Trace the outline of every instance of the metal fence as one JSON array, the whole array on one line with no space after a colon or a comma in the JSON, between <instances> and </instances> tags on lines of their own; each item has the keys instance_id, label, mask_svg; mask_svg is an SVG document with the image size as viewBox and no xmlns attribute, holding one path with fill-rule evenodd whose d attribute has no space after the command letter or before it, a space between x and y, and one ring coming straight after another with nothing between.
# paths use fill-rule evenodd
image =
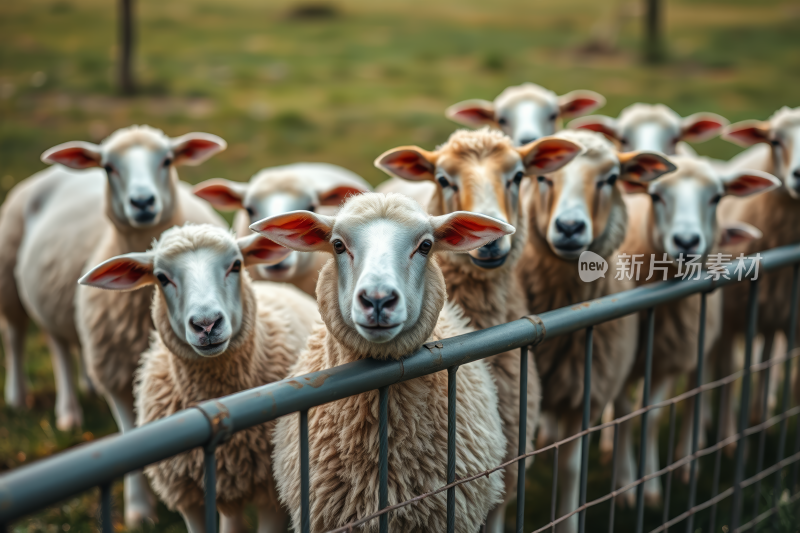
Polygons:
<instances>
[{"instance_id":1,"label":"metal fence","mask_svg":"<svg viewBox=\"0 0 800 533\"><path fill-rule=\"evenodd\" d=\"M676 280L661 282L577 305L527 317L489 329L427 344L401 361L364 360L289 379L207 402L123 434L113 435L0 475L0 531L4 532L17 519L93 487L101 487L100 526L103 533L112 533L110 483L127 473L200 446L205 449L206 525L208 533L216 532L215 449L235 432L299 411L302 510L300 532L310 531L308 410L318 405L379 389L379 511L333 531L354 531L366 521L378 520L381 533L387 531L390 512L441 492L447 492L447 530L455 531L455 487L518 462L516 531L522 532L525 509L525 458L551 452L556 466L560 446L579 438L582 442L579 507L567 516L555 517L557 472L554 468L550 522L535 532L554 530L557 524L579 513L579 532L586 530L586 511L610 500L609 531L614 531L615 499L628 490L636 489L637 532L643 531L644 481L656 476L667 476L662 525L652 531L659 532L684 521L689 532L697 512L710 508L710 531L715 531L717 503L732 496L731 532L751 529L778 512L784 487L782 470L790 465L788 505L800 499L797 484L800 461L800 419L791 455L785 455L790 419L800 414L800 406L790 407L792 365L800 276L800 244L763 252L758 275L794 265L790 322L785 325L789 355L752 365L753 344L756 334L759 279L751 282L748 302L744 369L660 403L649 405L655 307L695 294L702 294L697 376L703 376L703 342L707 294L724 285L737 282L732 265L728 268L729 279ZM521 349L519 457L486 472L476 472L462 480L455 477L456 441L456 383L458 366L514 349ZM388 506L388 389L390 385L447 369L448 373L448 458L445 485L435 491ZM585 382L583 409L583 431L562 441L526 454L525 437L527 382L527 349L552 338L581 330L586 329ZM589 428L593 326L598 324L640 311L648 312L642 408L614 421ZM714 444L698 450L700 395L742 379L737 435L720 441L720 414ZM587 502L589 435L607 428L614 429L614 452L610 493ZM617 490L614 476L620 423L641 416L641 434L638 480ZM748 428L752 374L765 372L764 400L767 394L770 369L781 362L785 369L780 413L766 420L766 400L760 423ZM644 475L648 412L670 408L669 465L654 474ZM677 403L695 397L691 455L672 461ZM671 473L690 463L689 503L686 511L669 520ZM712 498L696 504L698 459L714 454ZM733 443L737 444L733 486L719 493L722 448ZM765 430L779 424L780 428L776 462L764 469ZM755 475L745 479L745 447L740 441L752 435L758 435ZM763 513L759 504L762 481L773 475L773 504ZM743 489L753 486L756 493L753 518L743 524Z\"/></svg>"}]
</instances>

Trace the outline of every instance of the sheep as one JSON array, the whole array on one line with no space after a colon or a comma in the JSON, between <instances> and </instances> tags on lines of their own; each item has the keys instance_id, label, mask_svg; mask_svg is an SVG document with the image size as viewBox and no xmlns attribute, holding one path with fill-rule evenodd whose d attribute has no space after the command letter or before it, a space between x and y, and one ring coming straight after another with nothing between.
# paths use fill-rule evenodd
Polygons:
<instances>
[{"instance_id":1,"label":"sheep","mask_svg":"<svg viewBox=\"0 0 800 533\"><path fill-rule=\"evenodd\" d=\"M254 175L247 184L220 179L212 179L199 184L194 189L194 193L209 202L219 210L239 210L233 223L238 236L250 235L249 225L269 216L299 209L331 213L348 195L371 191L370 185L359 176L341 167L322 163L297 163L288 165L263 169ZM326 254L309 254L293 252L282 262L275 265L257 265L251 268L249 274L255 279L292 283L313 297L319 270L327 259Z\"/></svg>"},{"instance_id":2,"label":"sheep","mask_svg":"<svg viewBox=\"0 0 800 533\"><path fill-rule=\"evenodd\" d=\"M429 341L469 332L462 310L446 301L446 288L441 270L432 256L445 252L467 252L515 231L512 226L487 216L463 212L431 217L411 198L396 194L367 193L348 199L335 217L297 211L259 221L250 227L274 242L298 251L323 251L333 254L320 273L316 294L325 326L315 331L291 374L295 376L370 357L382 360L398 360ZM378 510L378 392L373 391L310 409L308 418L311 496L311 531L319 532L338 527ZM447 438L447 373L442 371L389 387L389 505L397 503L445 485ZM498 414L496 385L484 360L460 366L457 375L457 478L501 464L506 444ZM280 499L290 512L296 530L301 524L298 416L280 418L275 429L273 463ZM492 507L502 501L502 471L456 487L456 532L475 533ZM390 513L390 531L417 532L438 532L446 530L446 500L442 493ZM364 531L378 531L377 519L363 526Z\"/></svg>"},{"instance_id":3,"label":"sheep","mask_svg":"<svg viewBox=\"0 0 800 533\"><path fill-rule=\"evenodd\" d=\"M241 267L281 261L290 251L256 234L235 241L231 233L212 225L186 225L166 230L148 252L116 256L89 270L79 281L83 285L115 291L129 291L155 286L152 302L152 318L156 331L136 373L135 392L137 427L158 420L199 403L285 378L314 328L321 324L314 300L294 287L267 282L252 282ZM217 505L222 516L223 530L245 530L243 513L245 504L257 500L259 509L259 532L283 532L288 517L279 504L271 467L273 421L240 432L216 449L217 469ZM171 510L178 509L191 533L204 532L204 462L202 450L198 448L147 467L145 472L158 495Z\"/></svg>"},{"instance_id":4,"label":"sheep","mask_svg":"<svg viewBox=\"0 0 800 533\"><path fill-rule=\"evenodd\" d=\"M724 139L749 148L729 161L727 167L729 172L745 168L750 168L773 174L783 185L763 195L740 199L732 198L723 200L720 206L720 218L725 221L741 221L758 227L763 233L762 238L744 243L731 251L737 253L751 254L771 248L800 242L800 118L800 108L783 107L765 121L750 120L733 124L727 127L722 135ZM771 357L777 331L788 329L791 299L792 269L788 268L768 273L759 273L759 286L757 320L757 332L764 335L763 358ZM748 284L734 284L724 289L724 324L720 354L720 371L726 375L733 371L733 346L740 333L745 330L746 314L743 304L748 300ZM720 407L723 419L722 438L732 436L736 430L733 410L730 405L730 387L726 387L725 405ZM763 385L763 371L752 396L755 401L754 417L760 419L762 410L760 389ZM728 451L735 449L732 445Z\"/></svg>"},{"instance_id":5,"label":"sheep","mask_svg":"<svg viewBox=\"0 0 800 533\"><path fill-rule=\"evenodd\" d=\"M530 312L536 314L605 296L633 288L633 282L610 274L591 282L584 282L579 278L577 261L583 252L592 251L608 262L610 272L617 271L617 260L612 256L625 237L627 213L619 181L648 182L675 168L663 155L647 152L619 154L611 142L596 132L567 130L554 136L582 145L587 150L557 172L538 176L526 200L529 219L528 237L518 269ZM577 433L581 430L585 347L585 332L554 339L537 347L535 351L536 364L542 379L542 410L561 422L561 439ZM594 326L591 401L591 421L595 419L608 402L616 398L634 361L638 329L638 319L633 315ZM578 505L579 443L577 439L561 446L559 457L559 507L561 516L571 512ZM560 524L559 532L576 531L578 516L574 516Z\"/></svg>"},{"instance_id":6,"label":"sheep","mask_svg":"<svg viewBox=\"0 0 800 533\"><path fill-rule=\"evenodd\" d=\"M520 203L520 186L526 174L552 172L566 164L582 150L580 146L567 140L546 137L516 149L510 139L500 132L485 128L477 131L459 130L432 153L416 146L394 148L376 158L376 166L394 177L434 184L435 194L427 209L430 214L441 215L461 210L487 215L512 225L517 229L513 236L506 236L466 255L450 254L439 256L439 264L444 274L449 298L461 307L475 329L483 329L518 319L527 314L527 307L518 279L514 274L526 240L527 227ZM498 385L500 413L508 446L504 460L509 460L518 455L519 393L519 352L515 350L497 355L487 360ZM539 380L532 357L528 366L527 442L532 446L532 438L538 423L540 398ZM506 469L505 501L490 513L487 530L491 533L504 531L505 507L516 497L517 466L513 465Z\"/></svg>"},{"instance_id":7,"label":"sheep","mask_svg":"<svg viewBox=\"0 0 800 533\"><path fill-rule=\"evenodd\" d=\"M623 109L617 119L601 115L586 116L574 120L567 125L571 129L586 129L601 133L618 142L622 151L648 150L660 152L666 155L697 155L686 142L704 142L717 136L728 123L726 119L714 113L700 112L683 118L673 110L662 104L636 103Z\"/></svg>"},{"instance_id":8,"label":"sheep","mask_svg":"<svg viewBox=\"0 0 800 533\"><path fill-rule=\"evenodd\" d=\"M624 197L629 215L628 232L618 252L630 255L640 254L646 263L666 270L643 272L634 280L638 286L686 275L690 271L680 262L700 256L694 261L704 265L712 250L758 238L760 234L756 228L742 223L726 227L721 226L717 219L717 205L724 195L748 196L767 191L779 184L774 178L762 172L744 171L722 176L707 162L688 156L671 156L670 161L678 168L674 172L647 184L622 184L632 194ZM676 378L694 371L696 367L701 296L692 296L659 306L655 311L658 324L653 335L650 405L665 400ZM707 295L706 323L703 349L708 361L721 332L722 299L720 290ZM619 435L620 451L618 486L625 486L635 480L634 454L632 446L631 423L621 424ZM647 448L645 456L645 471L648 476L659 470L658 434L660 410L649 413ZM640 323L640 343L636 361L628 378L628 386L644 378L646 317L643 312ZM688 402L677 457L690 455L690 439L693 415L693 402ZM649 506L660 506L662 496L660 480L656 477L645 482L644 497ZM625 386L615 403L616 415L622 417L633 411ZM652 260L663 261L666 253L669 262L656 265ZM635 493L631 491L625 494L631 504ZM699 437L702 448L704 434L701 430ZM688 480L688 468L683 472Z\"/></svg>"},{"instance_id":9,"label":"sheep","mask_svg":"<svg viewBox=\"0 0 800 533\"><path fill-rule=\"evenodd\" d=\"M226 146L220 137L202 133L192 133L171 139L161 131L145 126L135 126L116 131L100 145L82 142L68 142L43 153L42 160L88 171L76 172L54 165L26 207L24 237L20 246L16 270L17 288L27 311L50 337L52 349L65 364L56 368L57 376L68 373L69 346L79 344L91 381L108 402L118 426L124 432L134 427L132 380L140 355L147 347L148 332L153 328L149 313L151 290L115 294L75 284L85 267L124 253L145 251L153 239L170 226L187 222L208 222L224 227L225 223L205 202L191 194L189 186L178 181L176 165L197 165ZM154 514L154 503L140 472L126 476L125 523L132 525ZM60 426L75 425L81 415L76 399L69 412L60 412Z\"/></svg>"},{"instance_id":10,"label":"sheep","mask_svg":"<svg viewBox=\"0 0 800 533\"><path fill-rule=\"evenodd\" d=\"M520 85L507 87L493 102L478 99L468 100L450 106L445 113L448 118L460 124L470 127L479 127L487 125L501 130L510 137L516 146L523 146L544 136L551 135L560 129L561 120L578 117L602 107L606 102L605 98L596 92L585 90L575 90L561 96L557 95L552 91L533 83L524 83Z\"/></svg>"}]
</instances>

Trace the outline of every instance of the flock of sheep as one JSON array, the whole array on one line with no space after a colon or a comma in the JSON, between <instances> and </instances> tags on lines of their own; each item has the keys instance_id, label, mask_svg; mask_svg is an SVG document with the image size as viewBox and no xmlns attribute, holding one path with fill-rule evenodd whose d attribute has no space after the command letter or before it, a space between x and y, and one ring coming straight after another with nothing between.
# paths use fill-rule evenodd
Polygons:
<instances>
[{"instance_id":1,"label":"flock of sheep","mask_svg":"<svg viewBox=\"0 0 800 533\"><path fill-rule=\"evenodd\" d=\"M173 138L145 125L119 129L99 145L74 140L45 151L41 160L54 165L22 182L9 193L0 213L0 320L6 356L6 402L15 408L25 406L24 346L29 318L48 336L57 388L56 421L62 431L82 425L70 353L80 348L82 380L104 395L122 432L212 398L365 358L398 359L426 343L630 289L649 280L614 276L621 254L679 258L681 254L748 253L800 241L800 109L781 108L770 120L733 124L709 112L682 118L664 105L633 104L616 119L596 115L576 119L560 131L563 120L585 115L603 105L604 97L588 90L559 95L532 83L508 88L493 101L471 100L449 107L447 117L476 130L459 130L433 151L405 145L378 156L375 165L393 177L375 191L360 177L333 164L301 163L262 170L245 183L214 179L192 188L178 179L177 166L199 164L227 146L220 137L197 132ZM377 390L310 410L311 531L334 529L378 510L378 395ZM217 449L217 503L225 533L245 530L244 506L256 502L261 533L282 531L288 519L300 524L299 434L295 415L237 433ZM457 477L465 477L516 457L519 405L519 351L512 351L463 366L457 373ZM447 375L442 372L392 386L389 391L389 502L395 504L444 485L447 442ZM585 333L552 339L529 355L527 441L531 452L537 427L541 442L579 433L582 414ZM594 327L591 402L592 421L610 404L620 416L632 410L631 389L643 376L645 317L629 316ZM155 516L151 486L168 507L180 511L191 533L204 531L202 450L194 449L125 477L125 521L130 527ZM699 294L656 309L651 403L665 399L682 375L696 382ZM457 532L504 532L505 509L516 493L516 465L456 489ZM736 286L707 296L706 355L729 373L735 334L743 330L745 289ZM758 316L767 355L789 319L789 271L762 276ZM392 512L391 531L445 531L444 493ZM575 439L561 448L558 467L560 516L578 507L580 448ZM697 156L685 142L701 142L722 133L726 139L751 148L728 162ZM630 426L621 427L617 483L622 487L636 478ZM609 275L588 283L580 280L576 261L588 249L609 262ZM658 422L652 422L646 457L646 473L658 471ZM662 489L657 476L646 483L647 502L658 506ZM237 211L233 233L212 208ZM686 416L678 454L687 454L691 422ZM731 405L722 408L725 436L734 433ZM577 516L560 523L560 532L576 531ZM672 261L666 269L674 277L680 264Z\"/></svg>"}]
</instances>

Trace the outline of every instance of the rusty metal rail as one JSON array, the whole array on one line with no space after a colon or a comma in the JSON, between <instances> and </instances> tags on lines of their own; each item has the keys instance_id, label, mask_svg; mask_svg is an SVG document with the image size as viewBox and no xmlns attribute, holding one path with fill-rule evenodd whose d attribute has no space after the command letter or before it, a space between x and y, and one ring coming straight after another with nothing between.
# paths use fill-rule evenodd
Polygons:
<instances>
[{"instance_id":1,"label":"rusty metal rail","mask_svg":"<svg viewBox=\"0 0 800 533\"><path fill-rule=\"evenodd\" d=\"M442 477L448 482L437 491L389 506L388 497L388 423L387 392L390 385L448 369L448 433L455 436L455 386L458 366L514 349L520 349L523 371L527 348L551 338L586 329L588 339L593 325L641 311L650 311L662 304L696 294L706 294L722 286L736 282L732 264L728 266L729 279L675 280L653 284L615 295L521 319L503 325L425 345L401 361L360 361L288 379L207 402L123 434L113 435L0 475L0 532L24 516L93 487L101 487L101 531L112 531L109 484L127 473L193 448L204 447L206 467L207 532L216 532L214 449L236 432L291 413L299 413L301 460L301 532L310 531L310 496L308 442L308 410L316 406L373 390L379 390L379 499L381 511L335 531L348 531L367 521L377 519L381 533L387 531L391 511L446 490L448 494L448 531L455 530L455 487L487 473L476 473L468 478L455 480L456 438L448 438L448 466ZM585 527L585 510L635 487L637 491L637 531L642 531L642 489L645 480L656 475L669 474L680 466L691 463L690 509L670 521L666 511L659 532L685 519L689 528L696 511L712 507L712 527L717 503L728 496L741 502L743 488L754 485L759 492L761 480L775 473L775 489L781 488L781 469L793 465L788 484L795 502L800 451L800 430L792 453L784 457L789 418L798 414L800 410L788 407L792 356L752 366L752 346L755 335L758 281L751 282L745 368L740 372L652 406L646 393L641 410L607 424L589 428L590 420L585 416L582 432L546 448L525 454L524 427L520 432L520 456L493 470L498 470L528 457L552 450L557 460L558 448L569 440L582 439L580 506L567 516L556 518L553 504L550 523L540 530L554 529L556 524L577 513L581 532ZM586 502L589 434L611 426L615 428L614 463L619 424L635 416L642 417L641 448L646 448L646 417L651 410L670 406L670 432L674 437L675 403L742 378L742 405L748 406L752 372L768 370L781 361L786 366L781 414L748 429L746 408L741 410L737 435L703 450L697 450L698 422L694 423L691 455L645 477L641 452L638 480L619 490L613 486L607 496ZM780 423L781 438L777 463L744 480L744 446L738 446L734 486L695 506L696 460L714 452L718 461L723 446L759 433L759 461L763 456L763 433L768 427ZM786 326L790 350L794 347L800 270L800 244L762 252L761 273L794 265L792 321ZM752 527L776 513L779 505L777 489L773 508L761 514L758 504L754 518L741 527L742 505L734 505L730 528L734 531ZM524 515L524 476L520 475L516 532L522 532ZM585 405L591 390L591 373L586 371ZM591 342L587 342L586 365L591 365ZM645 391L649 391L651 373L645 372ZM520 381L522 397L527 395L527 381ZM648 328L647 344L652 344L653 327ZM614 504L608 523L613 531ZM718 488L720 471L717 466L714 476ZM647 350L649 369L653 350ZM695 401L695 415L699 414L699 401ZM527 403L520 401L523 412Z\"/></svg>"}]
</instances>

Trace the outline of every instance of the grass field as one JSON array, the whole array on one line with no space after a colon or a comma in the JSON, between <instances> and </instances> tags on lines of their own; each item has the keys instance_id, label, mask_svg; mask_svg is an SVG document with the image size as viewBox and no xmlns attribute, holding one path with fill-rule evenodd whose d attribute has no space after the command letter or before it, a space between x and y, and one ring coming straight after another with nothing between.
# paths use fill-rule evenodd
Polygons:
<instances>
[{"instance_id":1,"label":"grass field","mask_svg":"<svg viewBox=\"0 0 800 533\"><path fill-rule=\"evenodd\" d=\"M640 2L577 0L494 0L383 1L341 0L330 4L329 16L312 20L295 15L297 2L242 0L139 1L136 71L141 93L128 99L116 95L113 84L116 20L113 2L98 0L6 0L0 3L0 199L19 181L44 167L38 156L50 146L73 139L99 141L115 129L134 123L148 123L176 136L189 131L209 131L227 139L230 148L201 167L181 169L182 178L194 183L217 176L244 181L262 167L303 160L332 162L353 169L375 184L385 178L371 163L383 150L406 143L430 148L446 139L455 126L443 117L444 107L466 98L493 98L508 85L531 80L561 93L582 87L605 94L609 104L599 112L614 115L634 101L664 102L682 114L712 110L730 119L765 118L781 105L800 106L800 4L790 0L665 0L667 62L647 68L639 61ZM82 397L87 421L81 433L67 434L56 431L52 415L54 388L46 347L39 333L31 328L27 368L32 387L31 410L22 414L0 409L0 470L12 468L116 430L102 399ZM89 493L18 524L20 531L92 531L97 497ZM528 480L529 529L545 523L549 510L550 459L538 460ZM734 145L716 140L696 146L698 152L725 159L739 151ZM607 488L608 467L597 467L590 476L590 498ZM183 531L182 520L162 509L158 531ZM591 531L605 531L607 504L589 513ZM673 515L685 509L686 487L674 482ZM616 531L630 531L634 513L619 511ZM701 479L701 497L709 491L710 480ZM611 49L592 53L598 39ZM661 513L647 514L648 523L657 524Z\"/></svg>"}]
</instances>

